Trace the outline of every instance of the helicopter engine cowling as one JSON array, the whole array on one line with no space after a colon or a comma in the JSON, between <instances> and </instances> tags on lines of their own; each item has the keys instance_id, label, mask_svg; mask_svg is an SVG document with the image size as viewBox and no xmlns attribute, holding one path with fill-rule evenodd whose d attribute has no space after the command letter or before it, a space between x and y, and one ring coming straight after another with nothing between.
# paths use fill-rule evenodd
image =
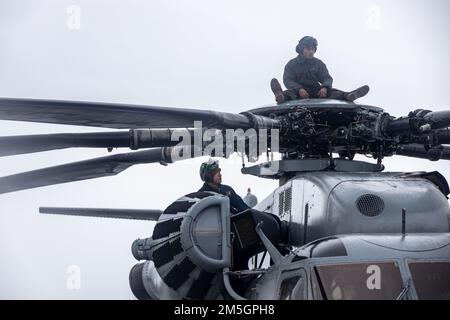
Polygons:
<instances>
[{"instance_id":1,"label":"helicopter engine cowling","mask_svg":"<svg viewBox=\"0 0 450 320\"><path fill-rule=\"evenodd\" d=\"M197 192L186 195L170 205L160 217L154 229L152 237L147 239L137 239L132 246L132 252L136 259L147 261L134 267L130 273L130 285L135 296L139 299L216 299L222 290L222 269L231 266L230 223L229 198L222 195L210 192Z\"/></svg>"},{"instance_id":2,"label":"helicopter engine cowling","mask_svg":"<svg viewBox=\"0 0 450 320\"><path fill-rule=\"evenodd\" d=\"M130 271L129 278L129 282L131 290L135 297L140 300L149 300L154 298L149 294L149 290L147 290L144 283L143 274L145 263L139 263L132 267Z\"/></svg>"},{"instance_id":3,"label":"helicopter engine cowling","mask_svg":"<svg viewBox=\"0 0 450 320\"><path fill-rule=\"evenodd\" d=\"M158 300L179 299L179 296L172 289L167 286L159 275L152 260L148 260L137 264L130 269L129 281L130 287L133 294L138 300Z\"/></svg>"}]
</instances>

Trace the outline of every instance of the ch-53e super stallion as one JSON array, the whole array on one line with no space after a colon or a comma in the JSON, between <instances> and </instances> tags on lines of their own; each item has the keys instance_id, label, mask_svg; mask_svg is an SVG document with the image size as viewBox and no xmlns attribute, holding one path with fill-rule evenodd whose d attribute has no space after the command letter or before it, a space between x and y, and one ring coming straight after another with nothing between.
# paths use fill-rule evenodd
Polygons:
<instances>
[{"instance_id":1,"label":"ch-53e super stallion","mask_svg":"<svg viewBox=\"0 0 450 320\"><path fill-rule=\"evenodd\" d=\"M190 109L80 102L1 98L0 103L0 119L124 129L110 132L14 136L0 137L0 156L5 156L76 147L149 149L119 154L21 173L0 178L0 194L67 182L115 175L136 164L151 163L167 164L186 157L201 156L208 143L194 144L193 140L181 148L175 136L191 137L212 129L219 133L237 129L254 129L257 135L244 137L242 151L251 160L255 160L250 151L252 138L257 139L256 157L264 153L280 152L281 159L242 168L242 173L280 181L279 187L253 208L235 215L230 215L229 200L226 196L210 192L194 192L178 199L165 210L144 210L41 207L41 213L148 220L158 220L151 238L135 240L131 252L140 262L130 272L130 287L138 299L450 299L450 209L448 201L449 187L445 178L438 172L386 172L382 162L383 158L397 155L434 160L450 160L450 111L415 110L405 117L395 118L379 107L326 99L296 100L251 110L238 114ZM238 255L252 260L248 268L236 268L233 258ZM367 155L377 160L372 163L354 160L356 154ZM224 143L232 151L238 151L238 138ZM229 154L216 151L213 156L226 158ZM261 145L261 131L270 139ZM194 121L202 121L202 129L194 127Z\"/></svg>"}]
</instances>

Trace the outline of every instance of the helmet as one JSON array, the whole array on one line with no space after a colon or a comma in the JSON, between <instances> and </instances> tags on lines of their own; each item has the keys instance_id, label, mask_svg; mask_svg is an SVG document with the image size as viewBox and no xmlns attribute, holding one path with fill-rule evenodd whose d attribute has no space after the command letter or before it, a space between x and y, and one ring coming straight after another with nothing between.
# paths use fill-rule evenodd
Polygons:
<instances>
[{"instance_id":1,"label":"helmet","mask_svg":"<svg viewBox=\"0 0 450 320\"><path fill-rule=\"evenodd\" d=\"M219 168L219 161L211 158L208 161L201 164L199 172L202 181L209 182L212 180L213 173L217 171Z\"/></svg>"},{"instance_id":2,"label":"helmet","mask_svg":"<svg viewBox=\"0 0 450 320\"><path fill-rule=\"evenodd\" d=\"M302 54L305 47L306 48L315 48L315 50L317 50L318 42L316 39L310 36L306 36L301 39L296 47L296 51L298 54Z\"/></svg>"}]
</instances>

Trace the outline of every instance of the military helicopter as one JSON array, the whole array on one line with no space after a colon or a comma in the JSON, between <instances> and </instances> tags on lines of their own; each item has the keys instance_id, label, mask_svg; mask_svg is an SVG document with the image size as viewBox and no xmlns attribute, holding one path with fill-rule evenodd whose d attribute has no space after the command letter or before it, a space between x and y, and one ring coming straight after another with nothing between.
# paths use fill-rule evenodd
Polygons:
<instances>
[{"instance_id":1,"label":"military helicopter","mask_svg":"<svg viewBox=\"0 0 450 320\"><path fill-rule=\"evenodd\" d=\"M74 147L149 149L119 154L0 177L0 194L68 182L115 175L136 164L149 163L167 164L175 161L202 155L208 144L195 142L195 135L210 130L218 134L231 130L255 130L252 134L225 142L215 138L210 143L227 144L228 152L214 151L214 157L227 157L230 152L241 152L251 162L264 152L269 155L269 162L241 168L242 173L280 181L280 186L253 208L231 216L228 197L212 192L195 192L181 197L164 210L138 210L41 207L41 213L158 221L150 238L136 240L132 246L133 256L140 261L130 272L130 288L138 299L376 299L450 299L450 207L447 200L450 192L446 179L439 172L384 172L383 158L398 155L433 160L450 160L450 111L416 110L403 117L395 118L379 107L327 99L292 100L279 105L270 105L237 114L202 110L100 103L0 98L0 119L125 129L111 132L35 135L0 137L0 157ZM371 156L377 164L354 160L356 154ZM253 267L238 265L236 260L253 261ZM252 138L258 139L256 155L251 152ZM280 152L283 159L275 161L270 156L274 152ZM270 142L261 144L262 137L270 136ZM195 126L195 121L202 121L202 129Z\"/></svg>"}]
</instances>

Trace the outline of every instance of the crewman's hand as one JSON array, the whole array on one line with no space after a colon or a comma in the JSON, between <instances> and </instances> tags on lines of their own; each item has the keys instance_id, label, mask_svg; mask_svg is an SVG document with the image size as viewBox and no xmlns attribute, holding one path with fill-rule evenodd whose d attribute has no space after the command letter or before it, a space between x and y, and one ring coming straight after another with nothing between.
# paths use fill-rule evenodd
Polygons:
<instances>
[{"instance_id":1,"label":"crewman's hand","mask_svg":"<svg viewBox=\"0 0 450 320\"><path fill-rule=\"evenodd\" d=\"M300 97L305 99L308 98L309 98L309 96L308 92L304 89L303 88L299 90L299 95Z\"/></svg>"},{"instance_id":2,"label":"crewman's hand","mask_svg":"<svg viewBox=\"0 0 450 320\"><path fill-rule=\"evenodd\" d=\"M318 97L321 98L326 98L327 96L327 89L328 88L324 87L320 89L318 93Z\"/></svg>"}]
</instances>

